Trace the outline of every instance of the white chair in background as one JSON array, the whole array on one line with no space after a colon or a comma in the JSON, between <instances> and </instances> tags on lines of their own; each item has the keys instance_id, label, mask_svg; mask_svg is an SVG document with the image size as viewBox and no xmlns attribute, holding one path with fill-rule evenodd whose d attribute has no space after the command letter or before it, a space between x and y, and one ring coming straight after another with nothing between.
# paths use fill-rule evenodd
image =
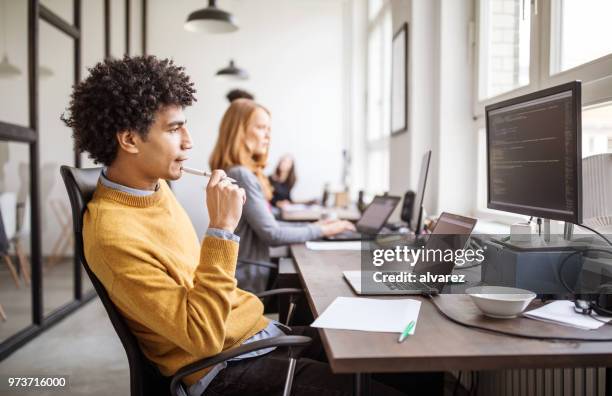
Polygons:
<instances>
[{"instance_id":1,"label":"white chair in background","mask_svg":"<svg viewBox=\"0 0 612 396\"><path fill-rule=\"evenodd\" d=\"M19 288L20 284L16 269L9 255L8 249L9 249L11 239L14 237L16 229L16 195L12 192L0 193L0 210L3 230L6 238L6 246L3 246L2 250L0 253L6 264L17 287Z\"/></svg>"},{"instance_id":2,"label":"white chair in background","mask_svg":"<svg viewBox=\"0 0 612 396\"><path fill-rule=\"evenodd\" d=\"M603 233L612 233L612 153L605 153L592 156L583 159L582 165L583 181L583 223L588 226L594 228Z\"/></svg>"},{"instance_id":3,"label":"white chair in background","mask_svg":"<svg viewBox=\"0 0 612 396\"><path fill-rule=\"evenodd\" d=\"M28 196L24 202L17 202L16 207L16 229L15 234L11 241L13 244L26 285L28 285L30 281L30 264L28 260L22 240L29 241L31 217L30 216L30 200Z\"/></svg>"}]
</instances>

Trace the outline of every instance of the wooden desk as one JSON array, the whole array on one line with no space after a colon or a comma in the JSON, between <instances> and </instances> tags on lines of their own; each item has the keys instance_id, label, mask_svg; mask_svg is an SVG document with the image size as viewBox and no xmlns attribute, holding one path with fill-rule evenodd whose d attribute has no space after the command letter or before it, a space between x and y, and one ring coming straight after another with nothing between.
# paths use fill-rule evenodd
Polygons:
<instances>
[{"instance_id":1,"label":"wooden desk","mask_svg":"<svg viewBox=\"0 0 612 396\"><path fill-rule=\"evenodd\" d=\"M515 368L555 368L612 366L612 342L558 342L523 339L474 330L451 322L439 314L431 302L424 298L403 296L385 296L384 298L417 298L422 300L421 308L416 333L401 345L397 343L398 334L376 333L343 330L319 329L322 341L333 372L358 374L358 382L364 380L364 373L391 372L425 372L463 370L493 370ZM342 271L360 269L360 251L310 251L303 245L293 245L291 250L314 317L318 317L337 296L356 296L342 277ZM542 335L550 334L550 326L558 326L532 321L531 326L542 326ZM440 300L448 304L454 298L468 298L460 295L442 295ZM607 381L606 394L610 395L611 381Z\"/></svg>"},{"instance_id":2,"label":"wooden desk","mask_svg":"<svg viewBox=\"0 0 612 396\"><path fill-rule=\"evenodd\" d=\"M314 205L313 206L298 210L289 210L281 209L281 220L286 221L298 222L315 221L319 220L323 213L330 213L335 214L338 219L353 221L357 221L361 216L359 212L355 207L345 208L325 208Z\"/></svg>"}]
</instances>

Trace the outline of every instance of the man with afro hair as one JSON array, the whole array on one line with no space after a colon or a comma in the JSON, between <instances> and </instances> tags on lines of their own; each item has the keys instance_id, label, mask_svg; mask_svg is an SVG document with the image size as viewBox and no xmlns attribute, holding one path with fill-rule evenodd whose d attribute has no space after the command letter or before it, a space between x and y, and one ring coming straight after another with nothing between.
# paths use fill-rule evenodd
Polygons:
<instances>
[{"instance_id":1,"label":"man with afro hair","mask_svg":"<svg viewBox=\"0 0 612 396\"><path fill-rule=\"evenodd\" d=\"M228 182L222 170L214 170L206 189L206 204L211 223L201 244L190 220L166 183L182 176L182 166L192 145L183 110L195 101L193 84L182 68L168 60L145 56L103 61L94 66L85 80L75 86L67 114L61 118L72 129L76 148L104 166L94 194L84 215L83 236L85 257L137 339L144 355L157 365L163 375L170 376L184 366L241 344L284 334L282 325L263 316L263 305L257 297L236 287L235 275L239 238L233 233L240 219L245 198L244 190ZM277 394L282 391L287 367L286 352L271 348L247 354L184 378L190 396L206 394ZM349 395L352 387L350 376L332 374L328 364L323 362L324 354L319 340L315 340L297 364L292 393L299 395ZM316 339L317 332L308 327L294 329L294 334L306 334ZM395 394L393 389L375 383L376 394Z\"/></svg>"}]
</instances>

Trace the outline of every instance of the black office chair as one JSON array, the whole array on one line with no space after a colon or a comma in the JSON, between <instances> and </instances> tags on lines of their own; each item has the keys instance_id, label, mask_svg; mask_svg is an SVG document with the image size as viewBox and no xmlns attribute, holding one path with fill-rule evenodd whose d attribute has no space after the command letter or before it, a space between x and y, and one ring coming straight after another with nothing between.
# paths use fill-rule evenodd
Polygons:
<instances>
[{"instance_id":1,"label":"black office chair","mask_svg":"<svg viewBox=\"0 0 612 396\"><path fill-rule=\"evenodd\" d=\"M273 347L289 347L289 360L288 369L283 396L290 396L296 361L301 349L312 341L309 337L301 336L283 336L257 341L224 351L214 356L203 359L181 368L173 377L166 377L161 374L156 366L144 356L135 337L129 329L123 318L111 300L102 284L90 269L84 256L82 235L83 217L87 204L92 198L102 168L79 169L67 166L61 166L60 172L65 183L71 204L75 237L75 253L83 265L108 314L113 326L119 337L125 349L130 369L130 380L131 396L176 396L188 394L182 382L184 377L232 358L256 350ZM299 289L278 289L261 293L261 298L276 294L286 294L297 295L303 292Z\"/></svg>"}]
</instances>

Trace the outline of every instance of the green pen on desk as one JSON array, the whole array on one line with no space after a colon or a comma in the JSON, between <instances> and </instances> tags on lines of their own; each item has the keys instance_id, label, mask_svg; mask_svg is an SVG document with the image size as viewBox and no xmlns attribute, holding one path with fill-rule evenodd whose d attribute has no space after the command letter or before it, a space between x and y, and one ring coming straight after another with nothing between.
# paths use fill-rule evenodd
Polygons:
<instances>
[{"instance_id":1,"label":"green pen on desk","mask_svg":"<svg viewBox=\"0 0 612 396\"><path fill-rule=\"evenodd\" d=\"M413 319L407 326L400 336L399 335L398 343L402 343L410 334L410 333L414 327L415 323L415 322Z\"/></svg>"}]
</instances>

